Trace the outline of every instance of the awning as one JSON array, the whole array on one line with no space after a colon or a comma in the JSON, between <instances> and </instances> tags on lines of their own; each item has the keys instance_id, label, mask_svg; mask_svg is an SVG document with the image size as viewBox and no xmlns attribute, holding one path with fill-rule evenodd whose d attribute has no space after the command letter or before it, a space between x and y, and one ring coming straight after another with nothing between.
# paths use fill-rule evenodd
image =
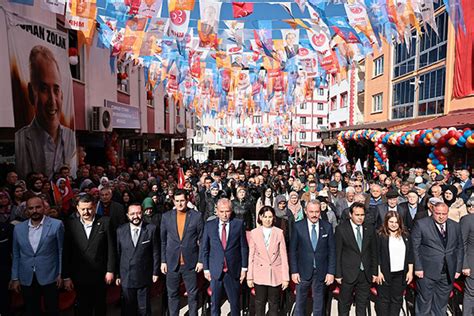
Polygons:
<instances>
[{"instance_id":1,"label":"awning","mask_svg":"<svg viewBox=\"0 0 474 316\"><path fill-rule=\"evenodd\" d=\"M474 109L466 109L460 110L452 111L445 115L439 116L416 124L412 124L399 130L404 131L418 130L438 128L447 128L454 127L458 129L462 129L466 127L470 127L474 126Z\"/></svg>"},{"instance_id":2,"label":"awning","mask_svg":"<svg viewBox=\"0 0 474 316\"><path fill-rule=\"evenodd\" d=\"M321 144L321 142L304 142L299 145L303 147L314 148L319 147Z\"/></svg>"},{"instance_id":3,"label":"awning","mask_svg":"<svg viewBox=\"0 0 474 316\"><path fill-rule=\"evenodd\" d=\"M388 131L398 130L401 127L406 127L404 126L420 123L433 118L419 117L419 118L410 119L396 120L392 120L380 122L374 122L354 125L341 127L329 130L332 132L337 132L351 130L364 130L368 129Z\"/></svg>"}]
</instances>

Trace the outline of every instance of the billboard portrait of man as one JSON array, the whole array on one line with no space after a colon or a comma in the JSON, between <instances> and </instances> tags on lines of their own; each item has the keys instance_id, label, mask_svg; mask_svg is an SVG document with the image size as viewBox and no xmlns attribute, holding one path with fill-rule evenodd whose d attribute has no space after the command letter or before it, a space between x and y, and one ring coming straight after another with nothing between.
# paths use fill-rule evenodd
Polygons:
<instances>
[{"instance_id":1,"label":"billboard portrait of man","mask_svg":"<svg viewBox=\"0 0 474 316\"><path fill-rule=\"evenodd\" d=\"M30 124L22 128L15 133L16 170L24 176L31 172L41 172L50 177L64 165L70 166L71 174L75 176L77 161L75 132L71 129L61 124L61 117L63 113L63 104L64 100L61 73L59 65L53 53L48 47L41 45L35 45L29 53L29 70L30 80L28 84L28 100L34 108L34 117Z\"/></svg>"},{"instance_id":2,"label":"billboard portrait of man","mask_svg":"<svg viewBox=\"0 0 474 316\"><path fill-rule=\"evenodd\" d=\"M9 60L12 97L3 100L5 108L10 108L14 118L14 127L16 131L14 137L16 170L20 177L24 178L31 172L43 173L50 178L64 166L69 167L71 176L76 177L77 163L74 111L73 84L68 57L69 42L67 33L27 20L13 14L6 13Z\"/></svg>"}]
</instances>

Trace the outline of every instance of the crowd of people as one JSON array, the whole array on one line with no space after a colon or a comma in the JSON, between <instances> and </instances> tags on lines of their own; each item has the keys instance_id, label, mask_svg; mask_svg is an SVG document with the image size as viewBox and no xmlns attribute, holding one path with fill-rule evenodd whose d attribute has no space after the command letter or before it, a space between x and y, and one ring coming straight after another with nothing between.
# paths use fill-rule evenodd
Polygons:
<instances>
[{"instance_id":1,"label":"crowd of people","mask_svg":"<svg viewBox=\"0 0 474 316\"><path fill-rule=\"evenodd\" d=\"M474 275L470 275L474 262L474 189L469 169L444 170L436 173L401 165L389 172L368 173L349 164L340 167L337 162L319 165L313 160L261 167L240 162L237 166L231 163L199 163L183 159L175 162L163 161L148 165L137 163L125 168L82 165L74 176L66 165L50 178L44 174L32 172L21 180L15 171L8 172L0 193L0 253L3 258L0 262L0 315L9 315L11 291L23 295L25 315L38 315L42 298L47 315L58 315L58 288L76 292L78 315L106 315L106 287L112 284L121 286L123 315L151 315L150 286L160 279L165 280L169 315L179 315L180 283L185 283L190 316L198 313L198 276L201 272L210 283L211 315L220 315L220 300L226 295L233 316L240 313L241 286L255 290L255 315L265 315L267 306L269 315L281 315L281 293L295 285L295 315L305 315L309 292L312 296L313 315L324 315L328 286L335 284L339 287L338 314L347 316L354 302L357 315L366 315L371 286L377 285L376 312L380 315L399 315L406 285L416 281L415 315L446 315L449 295L456 280L464 279L463 315L474 315Z\"/></svg>"}]
</instances>

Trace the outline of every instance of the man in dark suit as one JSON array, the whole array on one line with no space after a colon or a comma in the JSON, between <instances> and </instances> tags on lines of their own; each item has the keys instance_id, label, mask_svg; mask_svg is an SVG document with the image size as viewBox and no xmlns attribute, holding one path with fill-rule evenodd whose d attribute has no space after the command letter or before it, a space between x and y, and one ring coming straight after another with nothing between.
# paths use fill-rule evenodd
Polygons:
<instances>
[{"instance_id":1,"label":"man in dark suit","mask_svg":"<svg viewBox=\"0 0 474 316\"><path fill-rule=\"evenodd\" d=\"M353 294L355 290L356 315L360 316L365 315L370 292L370 284L376 281L378 273L377 268L377 254L375 232L373 225L364 225L365 215L365 209L364 204L356 202L351 205L350 212L350 220L342 222L336 229L336 254L337 258L336 271L336 280L341 286L338 307L338 314L344 316L348 316L352 301Z\"/></svg>"},{"instance_id":2,"label":"man in dark suit","mask_svg":"<svg viewBox=\"0 0 474 316\"><path fill-rule=\"evenodd\" d=\"M82 316L95 315L106 315L106 285L112 283L114 278L115 264L115 251L114 240L109 218L96 215L94 201L93 197L87 194L79 198L77 206L77 212L79 216L75 216L65 221L65 237L63 257L63 267L64 285L65 289L69 291L75 288L78 302L77 311L78 315Z\"/></svg>"},{"instance_id":3,"label":"man in dark suit","mask_svg":"<svg viewBox=\"0 0 474 316\"><path fill-rule=\"evenodd\" d=\"M0 315L10 315L10 291L8 290L9 282L11 278L12 256L12 246L13 232L14 226L8 221L4 222L0 222L0 258L2 258L0 261Z\"/></svg>"},{"instance_id":4,"label":"man in dark suit","mask_svg":"<svg viewBox=\"0 0 474 316\"><path fill-rule=\"evenodd\" d=\"M419 197L417 191L413 190L408 192L407 197L408 201L398 204L398 211L403 221L405 226L410 233L417 219L417 214L426 212L424 208L419 202Z\"/></svg>"},{"instance_id":5,"label":"man in dark suit","mask_svg":"<svg viewBox=\"0 0 474 316\"><path fill-rule=\"evenodd\" d=\"M166 275L166 281L168 296L168 304L170 315L179 315L179 287L180 277L184 281L188 297L189 315L193 316L197 316L198 310L198 302L197 275L202 269L202 264L198 263L199 255L199 241L202 236L203 222L201 213L195 210L187 208L188 199L186 191L179 189L174 192L174 200L175 208L172 210L163 214L161 225L161 272Z\"/></svg>"},{"instance_id":6,"label":"man in dark suit","mask_svg":"<svg viewBox=\"0 0 474 316\"><path fill-rule=\"evenodd\" d=\"M231 307L231 315L235 316L240 315L239 299L240 285L246 277L246 273L248 266L248 247L245 230L245 225L243 221L232 217L232 205L230 200L226 198L222 198L217 203L217 218L206 222L202 238L200 258L203 263L205 278L211 282L212 295L211 298L211 315L216 316L220 315L220 304L223 288L225 291Z\"/></svg>"},{"instance_id":7,"label":"man in dark suit","mask_svg":"<svg viewBox=\"0 0 474 316\"><path fill-rule=\"evenodd\" d=\"M460 182L462 189L461 198L464 200L465 204L470 197L471 196L467 193L471 190L468 190L473 186L471 178L468 170L465 169L460 172Z\"/></svg>"},{"instance_id":8,"label":"man in dark suit","mask_svg":"<svg viewBox=\"0 0 474 316\"><path fill-rule=\"evenodd\" d=\"M310 201L305 208L306 219L296 223L290 241L290 255L289 257L292 280L296 285L296 315L306 315L305 309L307 300L308 289L312 288L313 304L313 315L318 316L322 316L324 311L324 295L325 285L333 284L336 267L336 246L332 226L327 221L320 219L321 211L320 201Z\"/></svg>"},{"instance_id":9,"label":"man in dark suit","mask_svg":"<svg viewBox=\"0 0 474 316\"><path fill-rule=\"evenodd\" d=\"M376 228L378 228L383 225L385 217L388 212L389 211L393 211L397 212L398 210L398 199L399 195L397 191L397 190L392 189L387 192L386 197L387 202L384 203L377 206L377 223Z\"/></svg>"},{"instance_id":10,"label":"man in dark suit","mask_svg":"<svg viewBox=\"0 0 474 316\"><path fill-rule=\"evenodd\" d=\"M127 219L126 212L123 206L119 203L112 200L112 195L113 197L112 191L110 187L104 187L100 190L99 197L100 195L100 200L97 206L97 214L102 217L105 216L110 217L110 227L114 233L118 227L123 224L127 223ZM114 236L115 239L115 233Z\"/></svg>"},{"instance_id":11,"label":"man in dark suit","mask_svg":"<svg viewBox=\"0 0 474 316\"><path fill-rule=\"evenodd\" d=\"M25 315L37 315L41 308L41 298L43 295L46 314L51 315L59 315L58 298L59 293L58 290L62 284L62 255L63 249L64 227L61 221L49 217L45 215L44 201L39 197L35 196L30 198L26 202L26 210L29 220L16 225L14 229L13 242L13 258L11 278L11 288L17 293L22 292L25 305Z\"/></svg>"},{"instance_id":12,"label":"man in dark suit","mask_svg":"<svg viewBox=\"0 0 474 316\"><path fill-rule=\"evenodd\" d=\"M117 250L119 265L119 271L116 284L122 286L122 294L123 298L122 307L122 315L130 316L135 315L146 316L151 316L150 292L150 288L153 283L157 282L160 266L160 248L157 228L154 224L143 222L143 212L140 204L133 204L128 207L127 217L128 216L130 223L124 224L117 229Z\"/></svg>"},{"instance_id":13,"label":"man in dark suit","mask_svg":"<svg viewBox=\"0 0 474 316\"><path fill-rule=\"evenodd\" d=\"M474 199L472 198L467 201L467 206L469 214L466 216L462 217L460 222L464 245L464 260L462 272L466 276L465 281L463 305L463 315L469 316L474 314L474 275L473 271L474 267Z\"/></svg>"},{"instance_id":14,"label":"man in dark suit","mask_svg":"<svg viewBox=\"0 0 474 316\"><path fill-rule=\"evenodd\" d=\"M415 275L418 277L417 282L417 292L415 308L415 314L418 316L431 315L446 315L448 301L450 292L453 287L454 280L458 278L462 270L463 260L463 243L460 225L452 220L448 219L448 205L441 203L434 207L433 213L431 217L426 217L416 221L415 225L412 231L412 239L415 264Z\"/></svg>"}]
</instances>

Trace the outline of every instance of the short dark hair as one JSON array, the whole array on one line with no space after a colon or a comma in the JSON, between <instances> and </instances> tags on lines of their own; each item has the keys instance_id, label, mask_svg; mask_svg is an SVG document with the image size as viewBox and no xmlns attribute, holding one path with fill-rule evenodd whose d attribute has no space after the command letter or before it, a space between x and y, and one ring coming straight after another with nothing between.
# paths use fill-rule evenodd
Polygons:
<instances>
[{"instance_id":1,"label":"short dark hair","mask_svg":"<svg viewBox=\"0 0 474 316\"><path fill-rule=\"evenodd\" d=\"M214 181L212 177L211 176L207 176L204 180L205 183L206 180L210 180L212 184L213 180Z\"/></svg>"},{"instance_id":2,"label":"short dark hair","mask_svg":"<svg viewBox=\"0 0 474 316\"><path fill-rule=\"evenodd\" d=\"M187 200L188 198L188 194L186 190L182 189L177 189L174 191L173 198L177 197L175 196L184 195Z\"/></svg>"},{"instance_id":3,"label":"short dark hair","mask_svg":"<svg viewBox=\"0 0 474 316\"><path fill-rule=\"evenodd\" d=\"M260 225L262 225L262 220L261 222L260 216L262 216L268 211L272 213L273 217L273 224L275 223L276 219L276 215L274 209L270 206L264 206L259 210L257 218L257 223Z\"/></svg>"},{"instance_id":4,"label":"short dark hair","mask_svg":"<svg viewBox=\"0 0 474 316\"><path fill-rule=\"evenodd\" d=\"M360 208L364 209L364 214L365 212L365 205L362 203L358 202L354 202L351 206L349 210L350 214L352 214L354 209L356 208Z\"/></svg>"},{"instance_id":5,"label":"short dark hair","mask_svg":"<svg viewBox=\"0 0 474 316\"><path fill-rule=\"evenodd\" d=\"M127 214L129 211L130 207L137 206L139 206L142 210L142 205L139 203L135 202L135 203L130 204L127 209Z\"/></svg>"},{"instance_id":6,"label":"short dark hair","mask_svg":"<svg viewBox=\"0 0 474 316\"><path fill-rule=\"evenodd\" d=\"M88 194L84 194L80 196L77 202L78 204L81 203L94 203L95 201L95 199L91 196L93 195Z\"/></svg>"}]
</instances>

